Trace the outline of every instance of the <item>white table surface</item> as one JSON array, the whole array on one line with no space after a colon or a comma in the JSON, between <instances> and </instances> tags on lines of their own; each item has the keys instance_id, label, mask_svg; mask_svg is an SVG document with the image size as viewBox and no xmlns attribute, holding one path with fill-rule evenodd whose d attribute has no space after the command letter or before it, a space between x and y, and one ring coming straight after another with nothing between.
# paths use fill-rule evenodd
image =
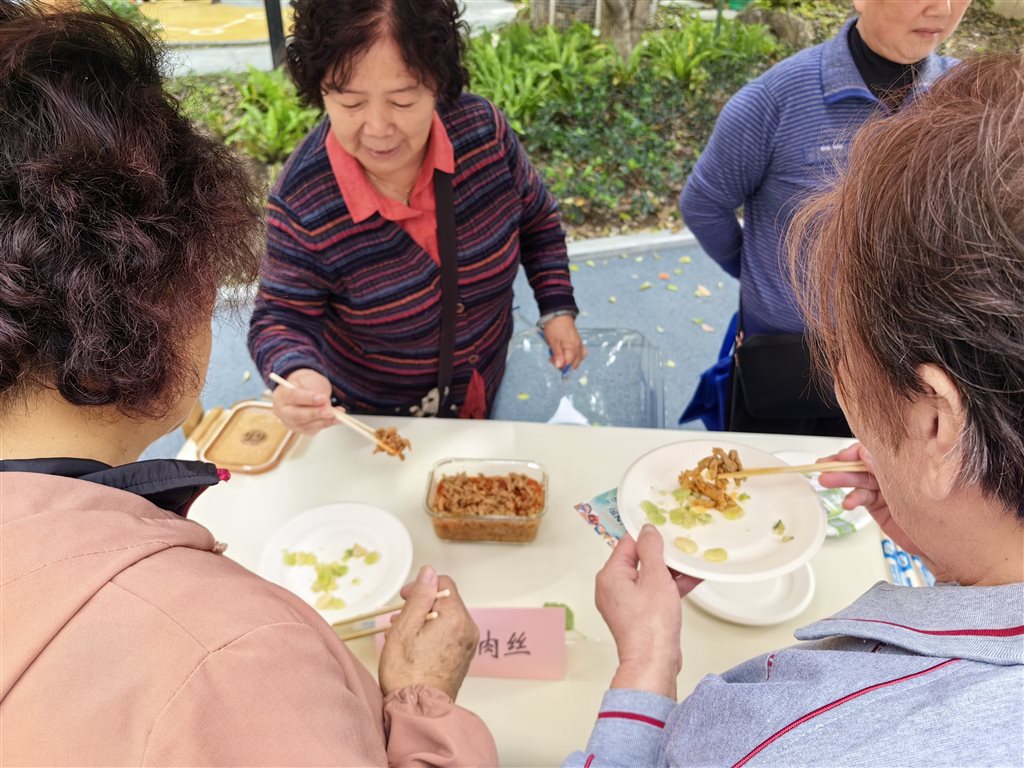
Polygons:
<instances>
[{"instance_id":1,"label":"white table surface","mask_svg":"<svg viewBox=\"0 0 1024 768\"><path fill-rule=\"evenodd\" d=\"M217 540L228 543L227 555L254 571L266 542L289 519L310 508L337 501L364 502L393 512L406 524L414 543L413 574L424 562L453 577L469 606L540 606L547 601L566 603L574 610L576 627L586 638L568 643L568 677L558 682L468 678L459 694L459 703L478 713L493 730L503 766L557 765L571 751L584 748L598 705L616 665L614 644L593 603L594 577L611 549L584 523L573 506L618 485L624 471L636 458L658 446L687 439L723 439L771 452L791 450L822 457L852 441L843 439L780 435L699 433L662 430L563 426L532 423L367 417L372 426L395 426L414 445L405 462L372 452L372 445L346 428L334 427L312 438L302 437L276 469L256 477L236 473L229 482L210 489L194 504L189 517L210 529ZM436 537L424 509L427 478L432 465L443 458L526 458L544 464L549 474L548 511L533 544L484 544L444 542ZM737 626L712 617L683 601L683 668L679 678L679 697L685 696L706 673L720 672L754 655L793 643L792 630L844 607L886 575L874 525L850 536L828 540L812 562L817 584L814 600L802 615L774 627ZM352 641L349 648L373 671L377 671L372 639ZM194 458L194 445L188 443L179 457Z\"/></svg>"}]
</instances>

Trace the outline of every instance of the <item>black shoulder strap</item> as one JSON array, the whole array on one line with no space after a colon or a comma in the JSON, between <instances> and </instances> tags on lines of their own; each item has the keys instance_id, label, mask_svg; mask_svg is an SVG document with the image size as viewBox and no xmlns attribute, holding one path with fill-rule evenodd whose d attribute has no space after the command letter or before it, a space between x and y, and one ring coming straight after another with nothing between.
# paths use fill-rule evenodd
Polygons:
<instances>
[{"instance_id":1,"label":"black shoulder strap","mask_svg":"<svg viewBox=\"0 0 1024 768\"><path fill-rule=\"evenodd\" d=\"M440 337L438 383L439 403L437 415L441 417L453 416L450 399L453 370L458 297L458 269L455 222L451 174L436 170L433 177L436 207L437 231L441 265L441 289L442 311Z\"/></svg>"}]
</instances>

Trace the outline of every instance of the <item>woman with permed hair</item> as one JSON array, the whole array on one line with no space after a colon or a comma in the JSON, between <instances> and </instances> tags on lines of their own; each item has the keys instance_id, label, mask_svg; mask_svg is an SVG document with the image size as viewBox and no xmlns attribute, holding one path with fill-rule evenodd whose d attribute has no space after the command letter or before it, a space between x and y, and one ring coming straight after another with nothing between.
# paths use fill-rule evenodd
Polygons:
<instances>
[{"instance_id":1,"label":"woman with permed hair","mask_svg":"<svg viewBox=\"0 0 1024 768\"><path fill-rule=\"evenodd\" d=\"M564 235L555 204L500 111L484 99L466 92L469 77L463 62L466 32L456 0L294 0L294 36L288 47L288 66L302 100L324 110L326 118L297 146L269 198L267 249L249 335L249 348L265 380L273 371L296 386L274 389L274 412L292 429L311 434L336 422L330 402L360 413L487 417L503 375L512 319L513 282L522 263L541 312L540 322L555 368L577 367L587 353L579 337Z\"/></svg>"},{"instance_id":2,"label":"woman with permed hair","mask_svg":"<svg viewBox=\"0 0 1024 768\"><path fill-rule=\"evenodd\" d=\"M197 132L162 88L159 56L146 35L115 16L44 12L36 6L0 0L0 620L0 765L485 765L497 762L493 739L479 718L453 703L474 651L478 632L451 581L427 567L404 589L405 607L388 630L377 683L312 607L230 561L208 530L186 518L190 504L204 489L226 479L210 463L137 459L148 443L180 424L198 398L209 359L213 310L219 285L254 280L263 225L257 190L242 166L221 144ZM444 588L452 594L433 605Z\"/></svg>"}]
</instances>

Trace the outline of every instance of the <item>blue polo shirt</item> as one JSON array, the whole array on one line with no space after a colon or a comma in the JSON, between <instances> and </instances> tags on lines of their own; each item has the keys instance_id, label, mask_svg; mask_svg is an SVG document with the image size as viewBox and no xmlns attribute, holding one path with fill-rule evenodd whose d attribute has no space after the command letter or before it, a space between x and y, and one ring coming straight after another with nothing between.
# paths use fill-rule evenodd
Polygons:
<instances>
[{"instance_id":1,"label":"blue polo shirt","mask_svg":"<svg viewBox=\"0 0 1024 768\"><path fill-rule=\"evenodd\" d=\"M710 139L680 196L680 212L705 251L731 275L739 277L744 333L801 333L803 326L789 281L784 248L785 231L800 201L834 177L845 164L850 141L857 128L884 106L870 91L856 68L848 43L848 31L856 20L852 18L834 39L802 51L782 61L738 91L723 108ZM922 64L914 88L925 88L957 60L931 54ZM743 205L744 227L739 224L735 212Z\"/></svg>"}]
</instances>

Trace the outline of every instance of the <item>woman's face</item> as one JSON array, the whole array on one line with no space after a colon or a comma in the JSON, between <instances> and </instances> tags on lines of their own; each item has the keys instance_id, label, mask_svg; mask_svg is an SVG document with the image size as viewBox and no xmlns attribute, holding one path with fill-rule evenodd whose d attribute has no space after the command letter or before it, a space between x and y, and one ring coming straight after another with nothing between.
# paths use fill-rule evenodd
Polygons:
<instances>
[{"instance_id":1,"label":"woman's face","mask_svg":"<svg viewBox=\"0 0 1024 768\"><path fill-rule=\"evenodd\" d=\"M382 37L355 62L348 82L340 90L329 87L329 78L325 80L324 102L334 136L345 150L359 161L365 170L376 177L401 184L411 183L422 162L429 137L436 104L435 94L408 70L398 47L390 38Z\"/></svg>"},{"instance_id":2,"label":"woman's face","mask_svg":"<svg viewBox=\"0 0 1024 768\"><path fill-rule=\"evenodd\" d=\"M854 6L860 15L857 24L857 29L868 46L876 53L896 63L911 64L927 57L952 34L959 24L971 0L854 0Z\"/></svg>"}]
</instances>

